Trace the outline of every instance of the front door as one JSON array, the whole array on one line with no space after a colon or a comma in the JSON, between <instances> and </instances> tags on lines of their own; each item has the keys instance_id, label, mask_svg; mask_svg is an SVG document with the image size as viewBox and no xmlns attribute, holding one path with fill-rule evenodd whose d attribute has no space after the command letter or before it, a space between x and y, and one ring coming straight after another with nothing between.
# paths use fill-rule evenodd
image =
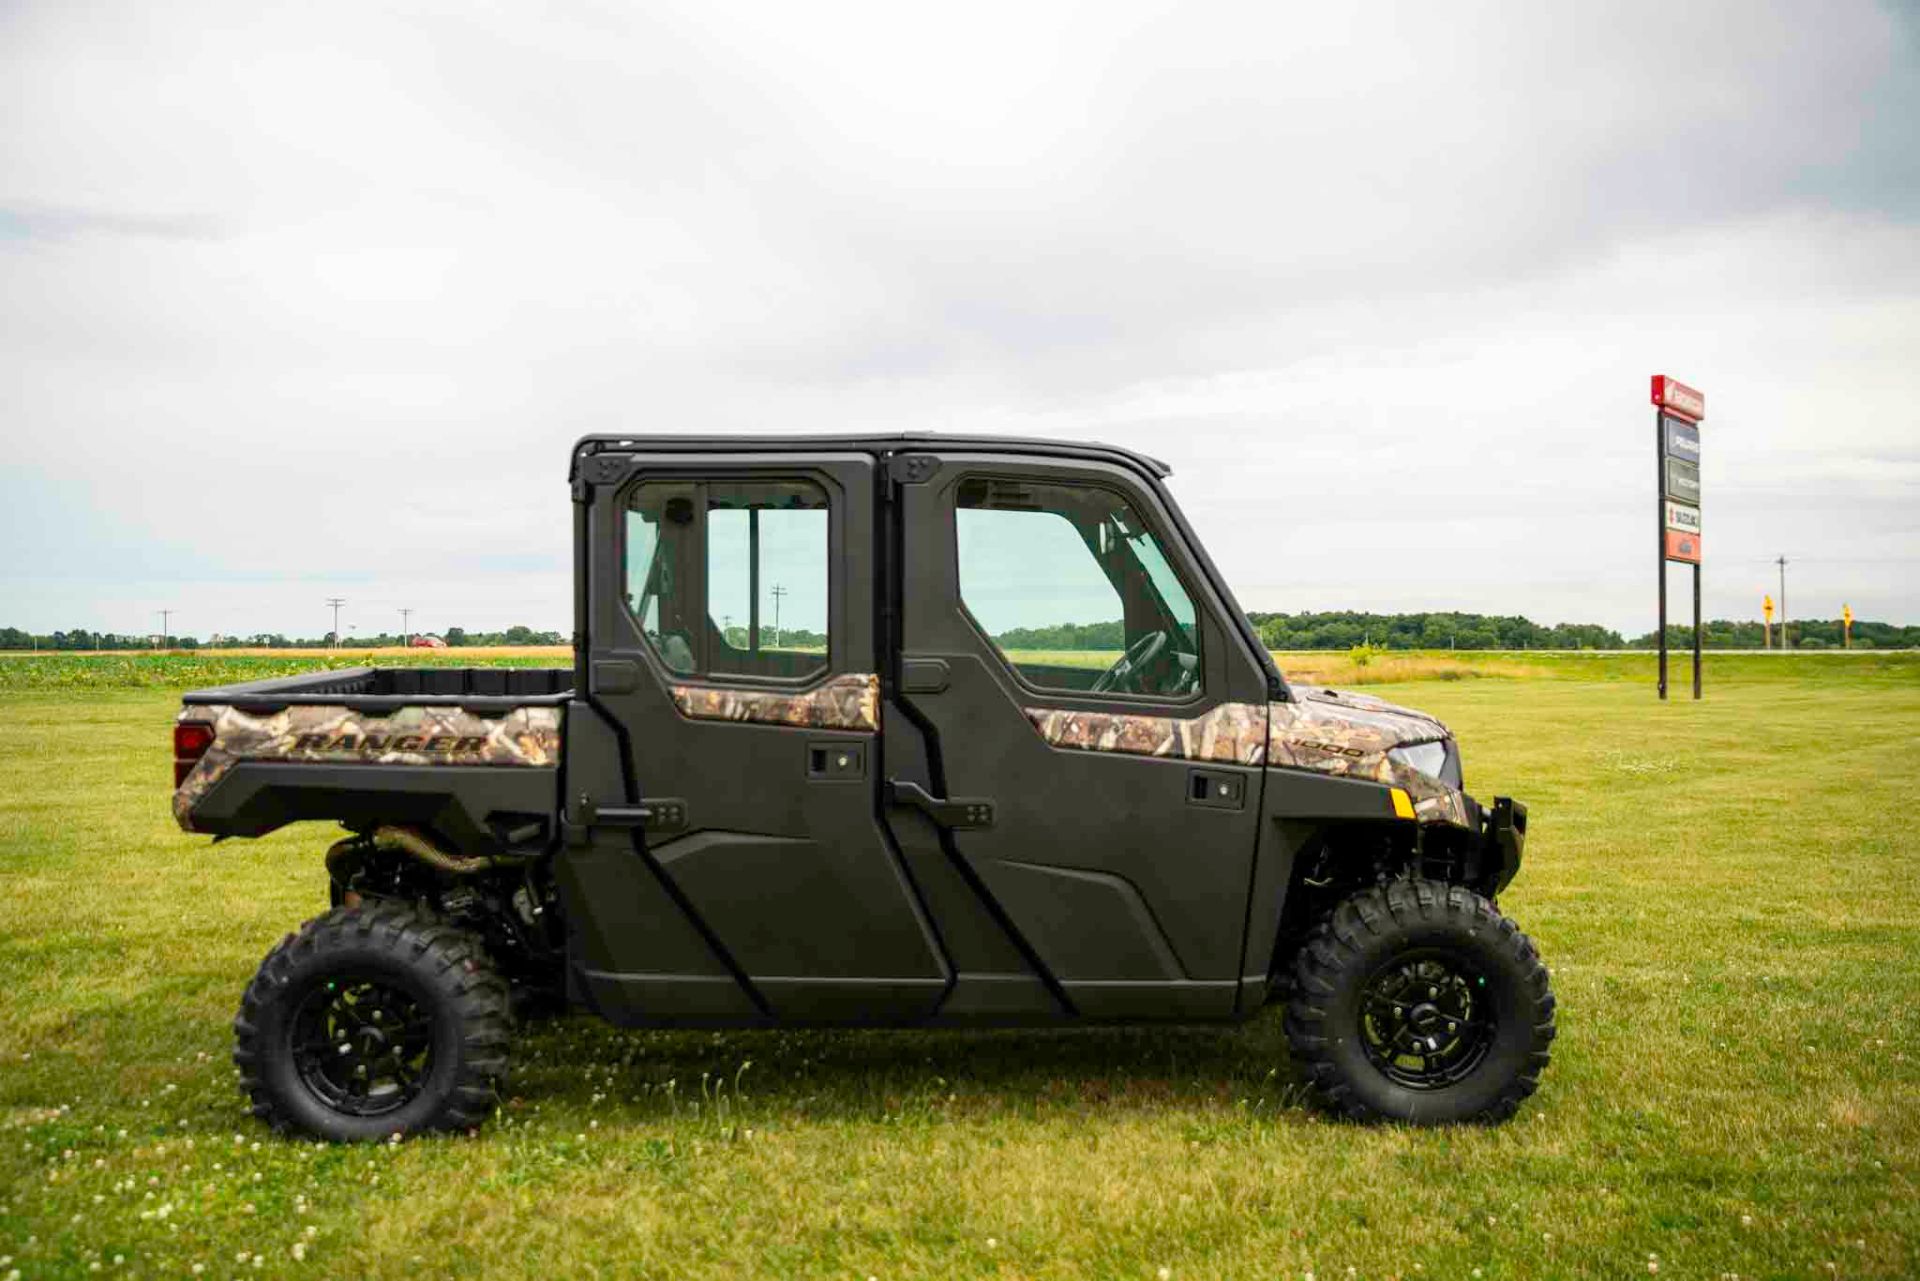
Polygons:
<instances>
[{"instance_id":1,"label":"front door","mask_svg":"<svg viewBox=\"0 0 1920 1281\"><path fill-rule=\"evenodd\" d=\"M631 922L631 938L594 938L609 990L635 990L660 1010L726 1011L711 989L716 968L726 972L763 1014L789 1021L893 1021L926 1017L946 992L948 973L935 936L879 818L879 656L875 650L873 544L874 464L866 454L635 456L621 482L600 487L591 508L591 682L595 703L624 735L632 802L652 815L634 852L664 893L652 909L590 916ZM676 913L690 919L717 962L704 974L659 972L645 920ZM637 861L618 894L651 893Z\"/></svg>"},{"instance_id":2,"label":"front door","mask_svg":"<svg viewBox=\"0 0 1920 1281\"><path fill-rule=\"evenodd\" d=\"M1075 1014L1094 1018L1219 1017L1234 1010L1258 820L1267 719L1267 676L1237 633L1156 489L1119 465L934 449L894 459L902 550L899 691L903 715L923 728L949 850L1057 997Z\"/></svg>"}]
</instances>

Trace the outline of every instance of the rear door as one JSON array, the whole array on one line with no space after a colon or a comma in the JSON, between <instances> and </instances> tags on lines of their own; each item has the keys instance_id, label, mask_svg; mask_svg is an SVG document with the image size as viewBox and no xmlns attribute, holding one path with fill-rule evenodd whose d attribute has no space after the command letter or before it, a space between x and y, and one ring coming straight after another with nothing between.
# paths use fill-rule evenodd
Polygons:
<instances>
[{"instance_id":1,"label":"rear door","mask_svg":"<svg viewBox=\"0 0 1920 1281\"><path fill-rule=\"evenodd\" d=\"M636 455L618 482L597 488L587 538L592 547L590 683L595 701L623 735L633 799L653 814L636 852L752 1000L772 1016L795 1021L900 1020L928 1015L946 989L947 968L879 816L879 668L874 639L874 465L864 454ZM724 1013L724 1003L701 995L712 976L674 975L652 958L643 914L608 916L592 903L589 915L629 922L626 932L587 941L622 978L608 985L648 993L662 1005ZM649 893L636 864L629 871L635 894Z\"/></svg>"},{"instance_id":2,"label":"rear door","mask_svg":"<svg viewBox=\"0 0 1920 1281\"><path fill-rule=\"evenodd\" d=\"M924 726L932 745L928 771L950 849L1057 995L1077 1014L1098 1018L1222 1016L1234 1009L1256 835L1267 719L1267 676L1234 629L1155 488L1118 464L932 450L895 459L902 545L899 696L903 715Z\"/></svg>"}]
</instances>

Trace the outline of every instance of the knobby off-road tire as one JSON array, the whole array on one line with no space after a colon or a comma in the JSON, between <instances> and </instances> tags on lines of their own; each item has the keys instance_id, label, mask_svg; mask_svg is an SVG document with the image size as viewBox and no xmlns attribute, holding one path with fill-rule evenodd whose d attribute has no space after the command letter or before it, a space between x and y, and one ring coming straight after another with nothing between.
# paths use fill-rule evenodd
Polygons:
<instances>
[{"instance_id":1,"label":"knobby off-road tire","mask_svg":"<svg viewBox=\"0 0 1920 1281\"><path fill-rule=\"evenodd\" d=\"M1546 967L1528 937L1485 898L1465 888L1407 878L1347 898L1308 937L1295 958L1286 1025L1289 1039L1317 1096L1332 1110L1352 1120L1392 1119L1422 1124L1505 1121L1536 1087L1555 1034L1555 1004Z\"/></svg>"},{"instance_id":2,"label":"knobby off-road tire","mask_svg":"<svg viewBox=\"0 0 1920 1281\"><path fill-rule=\"evenodd\" d=\"M235 1023L235 1062L253 1113L278 1131L297 1131L334 1141L378 1140L402 1132L469 1129L489 1116L507 1071L511 1023L508 989L472 935L396 903L343 906L307 923L269 952L243 997Z\"/></svg>"}]
</instances>

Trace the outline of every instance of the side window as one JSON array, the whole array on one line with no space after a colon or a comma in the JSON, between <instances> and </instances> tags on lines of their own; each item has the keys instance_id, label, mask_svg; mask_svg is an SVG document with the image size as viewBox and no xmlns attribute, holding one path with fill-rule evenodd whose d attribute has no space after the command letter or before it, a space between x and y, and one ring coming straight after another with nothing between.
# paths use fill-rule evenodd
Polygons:
<instances>
[{"instance_id":1,"label":"side window","mask_svg":"<svg viewBox=\"0 0 1920 1281\"><path fill-rule=\"evenodd\" d=\"M1029 683L1043 688L1185 698L1201 688L1200 637L1195 606L1158 539L1123 495L1100 486L1036 480L969 478L958 487L955 515L960 593L964 606L1009 664Z\"/></svg>"},{"instance_id":2,"label":"side window","mask_svg":"<svg viewBox=\"0 0 1920 1281\"><path fill-rule=\"evenodd\" d=\"M661 663L677 674L805 679L827 669L829 646L829 507L826 492L814 482L799 480L648 481L636 487L627 503L625 555L626 601Z\"/></svg>"}]
</instances>

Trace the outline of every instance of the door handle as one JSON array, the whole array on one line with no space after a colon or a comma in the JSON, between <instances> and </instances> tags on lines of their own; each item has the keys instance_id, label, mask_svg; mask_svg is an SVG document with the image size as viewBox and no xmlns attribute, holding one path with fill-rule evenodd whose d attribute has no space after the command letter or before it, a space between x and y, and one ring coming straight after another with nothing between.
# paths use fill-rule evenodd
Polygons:
<instances>
[{"instance_id":1,"label":"door handle","mask_svg":"<svg viewBox=\"0 0 1920 1281\"><path fill-rule=\"evenodd\" d=\"M915 782L891 779L888 783L888 796L892 804L916 808L925 814L938 826L955 830L990 827L994 821L995 806L991 800L980 798L935 798Z\"/></svg>"},{"instance_id":2,"label":"door handle","mask_svg":"<svg viewBox=\"0 0 1920 1281\"><path fill-rule=\"evenodd\" d=\"M678 829L687 825L686 800L679 798L647 798L639 805L599 805L584 794L579 799L578 816L581 824L588 827L637 828L650 831Z\"/></svg>"},{"instance_id":3,"label":"door handle","mask_svg":"<svg viewBox=\"0 0 1920 1281\"><path fill-rule=\"evenodd\" d=\"M1243 809L1246 796L1246 775L1234 772L1195 768L1189 771L1187 783L1187 802L1195 806L1236 810Z\"/></svg>"}]
</instances>

